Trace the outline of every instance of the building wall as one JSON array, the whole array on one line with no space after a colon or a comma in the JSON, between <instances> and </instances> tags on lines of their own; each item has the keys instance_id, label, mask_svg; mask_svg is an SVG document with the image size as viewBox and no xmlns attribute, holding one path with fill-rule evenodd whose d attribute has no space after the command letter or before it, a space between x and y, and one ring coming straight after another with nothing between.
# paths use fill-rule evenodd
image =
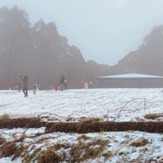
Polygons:
<instances>
[{"instance_id":1,"label":"building wall","mask_svg":"<svg viewBox=\"0 0 163 163\"><path fill-rule=\"evenodd\" d=\"M99 83L99 87L102 88L163 88L163 78L100 78L98 79Z\"/></svg>"}]
</instances>

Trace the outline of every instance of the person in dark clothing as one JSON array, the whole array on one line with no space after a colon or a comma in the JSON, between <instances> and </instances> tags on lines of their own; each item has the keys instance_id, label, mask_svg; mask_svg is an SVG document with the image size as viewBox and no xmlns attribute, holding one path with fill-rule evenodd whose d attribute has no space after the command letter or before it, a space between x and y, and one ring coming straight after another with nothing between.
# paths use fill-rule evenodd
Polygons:
<instances>
[{"instance_id":1,"label":"person in dark clothing","mask_svg":"<svg viewBox=\"0 0 163 163\"><path fill-rule=\"evenodd\" d=\"M62 74L60 81L61 91L65 90L65 78Z\"/></svg>"},{"instance_id":2,"label":"person in dark clothing","mask_svg":"<svg viewBox=\"0 0 163 163\"><path fill-rule=\"evenodd\" d=\"M29 79L28 76L24 76L24 79L21 75L21 79L23 82L23 89L24 97L28 97L28 83Z\"/></svg>"}]
</instances>

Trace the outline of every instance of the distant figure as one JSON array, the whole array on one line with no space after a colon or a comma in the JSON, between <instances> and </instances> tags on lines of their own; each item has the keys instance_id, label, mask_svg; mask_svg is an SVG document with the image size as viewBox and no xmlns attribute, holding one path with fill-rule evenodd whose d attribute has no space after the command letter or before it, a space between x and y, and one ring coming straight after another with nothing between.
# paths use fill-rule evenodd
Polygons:
<instances>
[{"instance_id":1,"label":"distant figure","mask_svg":"<svg viewBox=\"0 0 163 163\"><path fill-rule=\"evenodd\" d=\"M65 78L62 74L60 81L61 91L65 90Z\"/></svg>"},{"instance_id":2,"label":"distant figure","mask_svg":"<svg viewBox=\"0 0 163 163\"><path fill-rule=\"evenodd\" d=\"M24 76L23 78L21 75L21 79L23 82L23 89L24 97L28 97L28 83L29 79L28 76Z\"/></svg>"},{"instance_id":3,"label":"distant figure","mask_svg":"<svg viewBox=\"0 0 163 163\"><path fill-rule=\"evenodd\" d=\"M64 86L65 88L63 89L68 90L68 84L66 78L64 81Z\"/></svg>"},{"instance_id":4,"label":"distant figure","mask_svg":"<svg viewBox=\"0 0 163 163\"><path fill-rule=\"evenodd\" d=\"M80 87L83 88L85 87L85 82L86 81L82 80L80 82Z\"/></svg>"},{"instance_id":5,"label":"distant figure","mask_svg":"<svg viewBox=\"0 0 163 163\"><path fill-rule=\"evenodd\" d=\"M93 88L93 81L94 80L90 79L89 86L89 88Z\"/></svg>"},{"instance_id":6,"label":"distant figure","mask_svg":"<svg viewBox=\"0 0 163 163\"><path fill-rule=\"evenodd\" d=\"M88 83L86 81L84 87L86 89L88 89Z\"/></svg>"},{"instance_id":7,"label":"distant figure","mask_svg":"<svg viewBox=\"0 0 163 163\"><path fill-rule=\"evenodd\" d=\"M17 92L20 92L22 88L22 79L21 81L22 76L20 76L20 79L17 84L15 88L19 91Z\"/></svg>"},{"instance_id":8,"label":"distant figure","mask_svg":"<svg viewBox=\"0 0 163 163\"><path fill-rule=\"evenodd\" d=\"M55 87L55 91L60 91L61 90L60 85L61 84L57 84Z\"/></svg>"},{"instance_id":9,"label":"distant figure","mask_svg":"<svg viewBox=\"0 0 163 163\"><path fill-rule=\"evenodd\" d=\"M35 84L33 86L33 92L35 96L37 89L38 91L38 86L39 85Z\"/></svg>"}]
</instances>

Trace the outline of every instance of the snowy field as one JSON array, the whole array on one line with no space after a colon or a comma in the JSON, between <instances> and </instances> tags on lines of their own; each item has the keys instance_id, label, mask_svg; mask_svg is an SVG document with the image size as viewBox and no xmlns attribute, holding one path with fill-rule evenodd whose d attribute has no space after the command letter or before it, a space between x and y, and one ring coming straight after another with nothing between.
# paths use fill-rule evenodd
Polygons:
<instances>
[{"instance_id":1,"label":"snowy field","mask_svg":"<svg viewBox=\"0 0 163 163\"><path fill-rule=\"evenodd\" d=\"M32 91L29 91L29 97L27 98L23 97L23 93L15 91L0 91L0 116L7 114L11 117L46 117L46 120L55 121L65 121L70 118L73 121L79 121L81 117L97 117L105 120L126 121L149 121L143 116L150 113L163 113L163 94L162 89L90 89L82 90L71 90L60 92L56 92L52 90L48 91L38 91L36 95L33 95ZM103 154L79 162L88 163L144 163L151 158L162 157L163 155L163 134L156 134L134 131L129 131L127 132L105 132L84 134L88 138L85 140L81 138L80 142L89 144L93 141L100 139L108 142L105 148L101 148ZM32 138L29 136L44 132L45 128L41 128L39 129L29 129L25 132L27 137L23 142L24 145L28 146L27 150L30 154L35 149L40 149L43 151L55 144L67 144L67 147L58 149L58 154L63 155L67 158L67 161L61 161L65 163L72 162L72 147L79 145L79 138L82 134L75 134L56 133L46 134ZM10 141L15 137L19 137L24 131L24 129L0 129L0 136ZM23 162L21 157L12 161L12 157L0 158L0 163L11 163L9 162L19 163ZM131 145L134 141L142 140L141 139L147 140L147 143L138 147ZM93 147L94 149L98 148L99 144L98 144ZM111 154L107 158L105 157L108 153ZM46 140L42 138L46 136ZM82 152L81 155L85 156Z\"/></svg>"},{"instance_id":2,"label":"snowy field","mask_svg":"<svg viewBox=\"0 0 163 163\"><path fill-rule=\"evenodd\" d=\"M93 117L106 118L110 120L123 121L131 121L140 119L144 119L143 118L145 114L154 113L163 113L163 94L162 89L91 89L87 89L83 90L70 90L61 92L52 90L48 91L38 91L36 95L33 95L32 91L29 91L29 98L24 98L22 92L12 91L0 91L0 116L6 113L12 117L23 117L44 116L48 116L52 119L57 120L64 121L71 118L77 121L82 117Z\"/></svg>"}]
</instances>

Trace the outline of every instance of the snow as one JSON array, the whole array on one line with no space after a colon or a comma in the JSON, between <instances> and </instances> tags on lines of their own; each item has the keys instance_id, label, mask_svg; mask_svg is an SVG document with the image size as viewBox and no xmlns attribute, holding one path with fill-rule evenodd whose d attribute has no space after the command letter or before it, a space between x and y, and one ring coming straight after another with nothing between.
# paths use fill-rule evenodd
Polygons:
<instances>
[{"instance_id":1,"label":"snow","mask_svg":"<svg viewBox=\"0 0 163 163\"><path fill-rule=\"evenodd\" d=\"M131 74L122 74L118 75L104 76L98 77L101 78L163 78L163 76L156 76L152 75L140 74L133 73Z\"/></svg>"},{"instance_id":2,"label":"snow","mask_svg":"<svg viewBox=\"0 0 163 163\"><path fill-rule=\"evenodd\" d=\"M103 118L104 120L127 121L134 121L138 120L149 121L143 116L150 113L162 113L163 105L163 94L162 89L78 89L80 90L56 91L52 90L46 91L38 91L36 95L33 95L32 91L29 91L29 98L22 97L24 93L10 90L6 91L2 90L0 92L0 116L7 114L14 118L17 117L38 117L36 116L44 117L45 115L50 118L45 120L58 121L66 121L69 117L74 121L78 121L82 117L94 117ZM88 163L96 163L100 162L113 163L123 162L128 163L140 158L141 157L144 162L151 157L163 156L163 134L157 134L134 131L129 131L125 132L110 132L90 133L84 134L91 138L83 143L98 139L108 140L109 144L105 151L106 152L112 151L111 157L106 160L102 157L87 160ZM28 149L31 153L31 149L36 148L40 148L45 151L48 146L58 143L70 144L72 146L78 143L77 139L81 134L54 133L41 135L35 138L29 137L39 133L43 133L46 128L40 128L38 129L29 129L25 132L28 137L24 140L24 144L29 146ZM17 128L19 129L0 129L0 136L10 141L14 139L12 135L15 133L18 138L25 129ZM149 143L147 145L136 148L130 145L132 141L134 141L142 137L148 139ZM12 158L8 157L6 158L1 158L0 162L5 163L11 163L9 162L19 163L22 161L20 157L12 162ZM61 153L64 151L69 158L70 153L70 148L66 149L61 148L59 152ZM38 140L44 139L40 143Z\"/></svg>"},{"instance_id":3,"label":"snow","mask_svg":"<svg viewBox=\"0 0 163 163\"><path fill-rule=\"evenodd\" d=\"M138 118L143 118L145 114L154 113L161 113L163 105L163 93L161 89L86 89L80 90L56 91L52 90L48 91L41 91L37 92L37 95L33 95L32 91L29 91L29 97L24 99L22 92L12 91L0 91L0 116L6 113L7 114L14 118L17 117L32 117L43 116L47 115L52 119L57 119L64 122L67 118L71 118L77 121L82 117L94 117L103 118L108 117L109 120L124 121L129 121L134 120Z\"/></svg>"}]
</instances>

